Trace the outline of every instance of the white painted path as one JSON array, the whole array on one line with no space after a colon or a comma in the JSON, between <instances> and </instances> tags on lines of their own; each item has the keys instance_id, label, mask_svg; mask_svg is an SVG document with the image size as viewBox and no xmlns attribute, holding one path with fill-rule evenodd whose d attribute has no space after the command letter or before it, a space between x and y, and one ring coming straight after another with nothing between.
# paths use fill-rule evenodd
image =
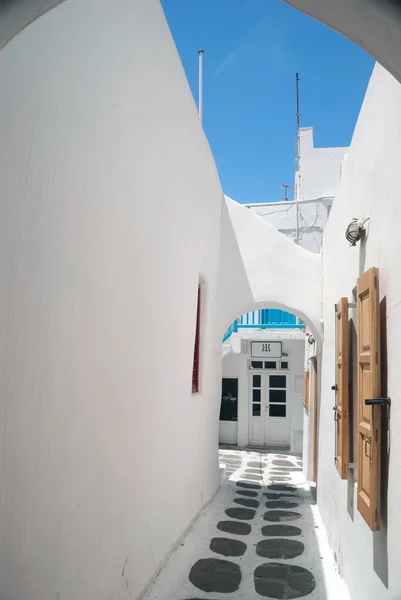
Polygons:
<instances>
[{"instance_id":1,"label":"white painted path","mask_svg":"<svg viewBox=\"0 0 401 600\"><path fill-rule=\"evenodd\" d=\"M325 529L302 472L302 463L299 457L282 453L222 449L220 453L220 461L227 465L227 475L216 497L203 511L181 544L173 554L145 596L145 600L260 600L264 597L285 600L304 597L308 600L350 600L347 588L338 573L327 541ZM241 529L241 533L224 531L228 528ZM285 486L281 490L274 486Z\"/></svg>"}]
</instances>

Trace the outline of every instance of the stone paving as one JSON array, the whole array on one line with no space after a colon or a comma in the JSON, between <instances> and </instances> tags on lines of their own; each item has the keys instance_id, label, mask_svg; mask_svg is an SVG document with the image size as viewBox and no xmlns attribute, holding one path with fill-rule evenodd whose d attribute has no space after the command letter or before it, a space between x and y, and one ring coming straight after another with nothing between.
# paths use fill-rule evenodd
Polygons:
<instances>
[{"instance_id":1,"label":"stone paving","mask_svg":"<svg viewBox=\"0 0 401 600\"><path fill-rule=\"evenodd\" d=\"M349 600L348 592L336 569L320 516L302 472L301 458L284 453L221 449L220 461L226 465L226 476L216 497L203 511L181 544L168 561L153 585L145 596L145 600L218 600L225 598L232 600L254 600L264 598L287 600L305 597L311 600Z\"/></svg>"}]
</instances>

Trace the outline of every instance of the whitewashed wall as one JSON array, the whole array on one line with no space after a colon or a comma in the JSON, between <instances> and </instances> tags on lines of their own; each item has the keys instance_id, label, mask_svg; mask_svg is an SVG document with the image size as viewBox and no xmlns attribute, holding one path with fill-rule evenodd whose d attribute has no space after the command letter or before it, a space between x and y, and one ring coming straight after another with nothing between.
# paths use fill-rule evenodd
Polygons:
<instances>
[{"instance_id":1,"label":"whitewashed wall","mask_svg":"<svg viewBox=\"0 0 401 600\"><path fill-rule=\"evenodd\" d=\"M314 137L313 128L309 127L300 128L300 162L301 184L301 197L298 199L309 200L319 198L336 196L340 188L342 160L348 148L344 147L334 147L322 148L314 146Z\"/></svg>"},{"instance_id":2,"label":"whitewashed wall","mask_svg":"<svg viewBox=\"0 0 401 600\"><path fill-rule=\"evenodd\" d=\"M0 434L0 597L9 600L78 600L137 597L195 515L216 490L219 480L217 452L221 357L214 344L216 280L222 194L211 152L201 129L192 96L160 6L156 0L68 0L41 17L13 38L0 52ZM198 277L204 284L201 324L201 394L192 396L191 383Z\"/></svg>"},{"instance_id":3,"label":"whitewashed wall","mask_svg":"<svg viewBox=\"0 0 401 600\"><path fill-rule=\"evenodd\" d=\"M398 193L401 158L401 85L381 67L377 66L372 77L356 128L351 147L344 163L341 194L336 198L324 237L324 341L322 375L322 395L318 482L318 501L340 569L350 589L353 600L395 600L401 597L401 580L399 572L399 558L401 554L401 517L399 508L401 497L401 439L398 433L401 427L401 415L399 408L401 373L399 365L401 326L401 281L400 272L401 238L399 234L401 219L401 204ZM334 468L334 433L333 412L334 396L330 388L335 380L335 340L334 305L343 295L353 302L353 290L359 275L373 265L380 268L380 298L387 307L386 319L388 362L388 393L392 400L389 440L390 445L387 524L382 520L380 532L372 533L358 512L356 506L356 471L351 473L349 481L342 481ZM369 217L370 221L367 241L351 248L344 237L345 229L353 217ZM356 439L356 386L354 386L354 443ZM349 316L356 322L355 310L350 310Z\"/></svg>"},{"instance_id":4,"label":"whitewashed wall","mask_svg":"<svg viewBox=\"0 0 401 600\"><path fill-rule=\"evenodd\" d=\"M225 196L222 213L222 221L219 272L219 296L218 321L222 337L230 324L239 316L249 311L266 308L277 308L295 314L307 323L316 336L319 337L321 312L321 257L291 242L271 225L245 207Z\"/></svg>"},{"instance_id":5,"label":"whitewashed wall","mask_svg":"<svg viewBox=\"0 0 401 600\"><path fill-rule=\"evenodd\" d=\"M231 351L228 355L223 358L222 369L222 376L228 378L237 378L239 374L239 354L233 354Z\"/></svg>"},{"instance_id":6,"label":"whitewashed wall","mask_svg":"<svg viewBox=\"0 0 401 600\"><path fill-rule=\"evenodd\" d=\"M223 444L232 445L238 445L238 421L219 421L219 443Z\"/></svg>"}]
</instances>

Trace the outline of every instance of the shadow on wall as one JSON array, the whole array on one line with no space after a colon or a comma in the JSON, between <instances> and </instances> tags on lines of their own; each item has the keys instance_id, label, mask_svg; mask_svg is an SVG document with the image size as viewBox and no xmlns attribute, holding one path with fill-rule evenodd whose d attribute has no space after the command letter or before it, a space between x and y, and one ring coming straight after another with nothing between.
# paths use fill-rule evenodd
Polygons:
<instances>
[{"instance_id":1,"label":"shadow on wall","mask_svg":"<svg viewBox=\"0 0 401 600\"><path fill-rule=\"evenodd\" d=\"M355 464L357 460L357 455L356 436L352 435L355 430L356 432L358 408L357 399L357 390L352 383L357 381L357 352L356 341L357 339L355 323L353 319L349 319L348 325L349 329L349 352L348 354L350 358L349 363L349 397L350 397L348 418L350 447L349 448L349 458L350 462ZM347 505L348 513L352 521L354 521L354 494L357 472L353 469L349 468L348 473L347 498ZM354 302L356 302L356 290L354 290Z\"/></svg>"},{"instance_id":2,"label":"shadow on wall","mask_svg":"<svg viewBox=\"0 0 401 600\"><path fill-rule=\"evenodd\" d=\"M388 520L387 516L388 506L388 477L390 452L389 447L390 407L381 407L381 428L382 458L381 469L380 530L372 533L373 537L373 570L387 589L388 586ZM385 296L380 303L381 359L381 374L382 396L386 398L388 394L387 341L387 299ZM358 389L350 389L350 396L353 400L349 405L349 423L350 463L356 463L358 454L357 445L358 414ZM349 382L357 381L358 374L357 369L358 362L357 351L357 335L354 319L349 319L349 341L350 345L349 352L350 359L349 364L350 375ZM355 508L354 504L355 492L355 485L357 481L357 469L349 469L347 501L348 513L353 522ZM354 300L356 302L356 289L353 290Z\"/></svg>"},{"instance_id":3,"label":"shadow on wall","mask_svg":"<svg viewBox=\"0 0 401 600\"><path fill-rule=\"evenodd\" d=\"M39 18L65 0L35 0L34 2L23 0L0 0L0 50L19 33L32 22Z\"/></svg>"},{"instance_id":4,"label":"shadow on wall","mask_svg":"<svg viewBox=\"0 0 401 600\"><path fill-rule=\"evenodd\" d=\"M382 450L381 454L382 458L381 469L380 530L373 534L373 567L375 572L385 586L388 587L388 547L387 543L388 533L388 481L390 450L389 446L390 414L390 407L381 407L381 436ZM381 338L380 342L381 360L381 375L382 397L388 397L388 374L387 351L387 299L385 296L380 303L380 326Z\"/></svg>"},{"instance_id":5,"label":"shadow on wall","mask_svg":"<svg viewBox=\"0 0 401 600\"><path fill-rule=\"evenodd\" d=\"M359 275L362 276L366 269L365 264L366 266L366 249L367 241L365 237L363 237L359 245Z\"/></svg>"}]
</instances>

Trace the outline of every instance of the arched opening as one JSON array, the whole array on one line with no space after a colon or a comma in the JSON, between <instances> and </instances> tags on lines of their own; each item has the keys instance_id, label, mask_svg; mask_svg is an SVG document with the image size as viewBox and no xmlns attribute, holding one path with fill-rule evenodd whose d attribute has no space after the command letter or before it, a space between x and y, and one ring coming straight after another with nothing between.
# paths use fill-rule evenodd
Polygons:
<instances>
[{"instance_id":1,"label":"arched opening","mask_svg":"<svg viewBox=\"0 0 401 600\"><path fill-rule=\"evenodd\" d=\"M309 317L285 306L267 302L255 304L254 310L243 313L229 325L222 339L222 374L221 401L219 417L219 445L283 450L299 456L303 455L305 477L314 480L314 457L316 450L314 435L315 413L317 409L317 366L321 343L320 336Z\"/></svg>"},{"instance_id":2,"label":"arched opening","mask_svg":"<svg viewBox=\"0 0 401 600\"><path fill-rule=\"evenodd\" d=\"M223 343L229 338L232 333L242 329L257 330L273 330L277 328L281 330L288 329L294 329L302 331L309 330L319 347L321 343L321 334L319 329L313 319L303 311L299 310L295 307L285 304L266 300L265 302L256 302L242 310L238 311L236 315L230 315L226 320L226 324L222 331L222 339Z\"/></svg>"}]
</instances>

